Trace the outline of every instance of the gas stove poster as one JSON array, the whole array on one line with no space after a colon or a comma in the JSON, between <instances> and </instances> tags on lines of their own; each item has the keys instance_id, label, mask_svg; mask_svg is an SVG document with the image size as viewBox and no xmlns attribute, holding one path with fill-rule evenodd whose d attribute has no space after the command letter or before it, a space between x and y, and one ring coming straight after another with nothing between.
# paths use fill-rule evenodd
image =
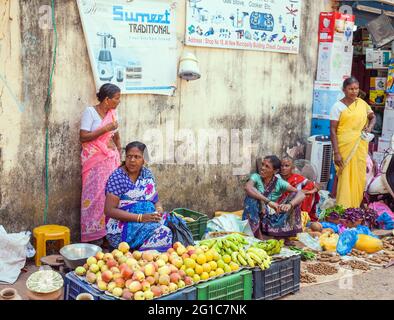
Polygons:
<instances>
[{"instance_id":1,"label":"gas stove poster","mask_svg":"<svg viewBox=\"0 0 394 320\"><path fill-rule=\"evenodd\" d=\"M123 94L153 94L172 95L176 87L177 73L177 52L175 6L174 2L153 0L135 1L131 2L124 0L77 0L79 10L97 89L104 83L112 83L120 87Z\"/></svg>"},{"instance_id":2,"label":"gas stove poster","mask_svg":"<svg viewBox=\"0 0 394 320\"><path fill-rule=\"evenodd\" d=\"M221 48L242 49L249 50L268 51L297 54L299 51L300 23L301 9L301 0L187 0L186 27L185 41L187 45Z\"/></svg>"}]
</instances>

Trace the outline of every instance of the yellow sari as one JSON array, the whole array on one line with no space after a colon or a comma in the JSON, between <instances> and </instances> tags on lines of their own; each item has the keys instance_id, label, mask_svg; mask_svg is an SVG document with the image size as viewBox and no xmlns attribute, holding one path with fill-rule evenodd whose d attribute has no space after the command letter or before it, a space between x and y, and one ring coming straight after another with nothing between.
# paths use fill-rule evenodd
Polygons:
<instances>
[{"instance_id":1,"label":"yellow sari","mask_svg":"<svg viewBox=\"0 0 394 320\"><path fill-rule=\"evenodd\" d=\"M358 99L342 111L338 123L337 136L339 152L343 160L344 164L343 170L339 170L337 166L336 167L338 178L337 199L337 203L347 208L352 207L359 207L363 198L363 194L366 182L366 163L368 151L368 142L361 139L361 133L368 121L368 114L373 111L370 106L360 98L356 98Z\"/></svg>"}]
</instances>

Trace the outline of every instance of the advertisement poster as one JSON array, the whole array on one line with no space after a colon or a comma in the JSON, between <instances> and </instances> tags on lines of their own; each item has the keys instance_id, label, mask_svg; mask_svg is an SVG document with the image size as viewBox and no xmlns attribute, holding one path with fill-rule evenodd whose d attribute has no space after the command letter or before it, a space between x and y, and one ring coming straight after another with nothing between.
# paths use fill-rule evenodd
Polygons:
<instances>
[{"instance_id":1,"label":"advertisement poster","mask_svg":"<svg viewBox=\"0 0 394 320\"><path fill-rule=\"evenodd\" d=\"M297 54L299 51L301 4L301 0L187 0L186 25L186 30L185 41L187 45L194 46L268 51Z\"/></svg>"},{"instance_id":2,"label":"advertisement poster","mask_svg":"<svg viewBox=\"0 0 394 320\"><path fill-rule=\"evenodd\" d=\"M77 0L79 10L97 89L103 84L109 82L118 85L124 94L155 94L172 95L176 85L177 65L175 4L171 1L149 0L131 2L124 0Z\"/></svg>"}]
</instances>

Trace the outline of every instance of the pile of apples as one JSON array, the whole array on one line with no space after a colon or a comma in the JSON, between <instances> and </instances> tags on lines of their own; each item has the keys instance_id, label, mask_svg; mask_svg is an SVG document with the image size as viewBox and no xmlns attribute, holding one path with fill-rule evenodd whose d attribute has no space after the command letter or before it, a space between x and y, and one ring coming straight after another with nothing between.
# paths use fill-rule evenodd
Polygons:
<instances>
[{"instance_id":1,"label":"pile of apples","mask_svg":"<svg viewBox=\"0 0 394 320\"><path fill-rule=\"evenodd\" d=\"M193 246L186 247L178 241L167 252L161 253L154 251L138 251L130 252L130 246L125 242L121 242L118 247L110 253L98 252L95 256L89 257L84 265L76 268L75 273L80 276L85 276L89 283L97 285L99 290L108 292L117 297L129 300L150 300L171 293L200 281L215 277L222 274L238 270L240 266L232 261L230 256L220 256L214 249L210 249L206 246L197 247Z\"/></svg>"}]
</instances>

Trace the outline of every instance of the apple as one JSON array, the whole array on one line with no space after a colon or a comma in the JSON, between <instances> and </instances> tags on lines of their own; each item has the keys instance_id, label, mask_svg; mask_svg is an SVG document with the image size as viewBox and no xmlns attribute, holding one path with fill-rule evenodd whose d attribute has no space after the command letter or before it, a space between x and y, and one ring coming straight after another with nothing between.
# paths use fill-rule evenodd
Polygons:
<instances>
[{"instance_id":1,"label":"apple","mask_svg":"<svg viewBox=\"0 0 394 320\"><path fill-rule=\"evenodd\" d=\"M111 280L115 281L117 279L122 278L122 275L119 273L114 273L113 275L113 279Z\"/></svg>"},{"instance_id":2,"label":"apple","mask_svg":"<svg viewBox=\"0 0 394 320\"><path fill-rule=\"evenodd\" d=\"M186 248L188 251L193 250L195 250L195 247L191 245L187 246Z\"/></svg>"},{"instance_id":3,"label":"apple","mask_svg":"<svg viewBox=\"0 0 394 320\"><path fill-rule=\"evenodd\" d=\"M86 274L86 269L83 267L80 266L75 269L75 273L80 276L82 276Z\"/></svg>"},{"instance_id":4,"label":"apple","mask_svg":"<svg viewBox=\"0 0 394 320\"><path fill-rule=\"evenodd\" d=\"M123 252L119 251L118 251L114 254L114 258L119 261L119 258L120 260L123 256Z\"/></svg>"},{"instance_id":5,"label":"apple","mask_svg":"<svg viewBox=\"0 0 394 320\"><path fill-rule=\"evenodd\" d=\"M113 267L109 269L115 274L116 273L120 273L120 271L118 267Z\"/></svg>"},{"instance_id":6,"label":"apple","mask_svg":"<svg viewBox=\"0 0 394 320\"><path fill-rule=\"evenodd\" d=\"M166 294L168 294L170 291L168 286L166 285L160 285L161 290L163 295Z\"/></svg>"},{"instance_id":7,"label":"apple","mask_svg":"<svg viewBox=\"0 0 394 320\"><path fill-rule=\"evenodd\" d=\"M112 260L113 259L113 255L110 253L105 253L103 259L106 263L108 260Z\"/></svg>"},{"instance_id":8,"label":"apple","mask_svg":"<svg viewBox=\"0 0 394 320\"><path fill-rule=\"evenodd\" d=\"M104 257L104 253L100 251L96 253L95 257L97 260L98 261L103 259Z\"/></svg>"},{"instance_id":9,"label":"apple","mask_svg":"<svg viewBox=\"0 0 394 320\"><path fill-rule=\"evenodd\" d=\"M96 273L96 282L101 281L102 281L102 274L100 271Z\"/></svg>"},{"instance_id":10,"label":"apple","mask_svg":"<svg viewBox=\"0 0 394 320\"><path fill-rule=\"evenodd\" d=\"M175 252L175 249L171 248L170 247L167 251L167 253L171 254Z\"/></svg>"},{"instance_id":11,"label":"apple","mask_svg":"<svg viewBox=\"0 0 394 320\"><path fill-rule=\"evenodd\" d=\"M99 290L104 291L108 290L107 289L107 283L104 281L99 281L97 284L97 285L99 289Z\"/></svg>"},{"instance_id":12,"label":"apple","mask_svg":"<svg viewBox=\"0 0 394 320\"><path fill-rule=\"evenodd\" d=\"M87 281L92 284L96 282L97 277L95 273L89 271L86 276Z\"/></svg>"},{"instance_id":13,"label":"apple","mask_svg":"<svg viewBox=\"0 0 394 320\"><path fill-rule=\"evenodd\" d=\"M172 292L176 291L178 288L177 284L176 284L172 282L171 282L168 287L169 287L169 291Z\"/></svg>"},{"instance_id":14,"label":"apple","mask_svg":"<svg viewBox=\"0 0 394 320\"><path fill-rule=\"evenodd\" d=\"M131 267L131 270L134 272L142 270L141 269L141 267L137 264L139 263L135 264L134 263Z\"/></svg>"},{"instance_id":15,"label":"apple","mask_svg":"<svg viewBox=\"0 0 394 320\"><path fill-rule=\"evenodd\" d=\"M89 266L86 262L83 266L84 269L87 270L89 269Z\"/></svg>"},{"instance_id":16,"label":"apple","mask_svg":"<svg viewBox=\"0 0 394 320\"><path fill-rule=\"evenodd\" d=\"M142 252L141 252L137 250L133 252L133 256L136 260L140 260L142 256Z\"/></svg>"},{"instance_id":17,"label":"apple","mask_svg":"<svg viewBox=\"0 0 394 320\"><path fill-rule=\"evenodd\" d=\"M89 267L93 264L97 264L97 259L93 256L92 256L87 259L87 263Z\"/></svg>"},{"instance_id":18,"label":"apple","mask_svg":"<svg viewBox=\"0 0 394 320\"><path fill-rule=\"evenodd\" d=\"M154 297L160 297L162 295L162 291L160 286L153 286L152 285L151 290L154 295Z\"/></svg>"},{"instance_id":19,"label":"apple","mask_svg":"<svg viewBox=\"0 0 394 320\"><path fill-rule=\"evenodd\" d=\"M186 273L185 270L179 270L179 272L178 272L182 279L186 277Z\"/></svg>"},{"instance_id":20,"label":"apple","mask_svg":"<svg viewBox=\"0 0 394 320\"><path fill-rule=\"evenodd\" d=\"M144 294L145 300L152 300L154 296L153 292L149 290L145 291Z\"/></svg>"},{"instance_id":21,"label":"apple","mask_svg":"<svg viewBox=\"0 0 394 320\"><path fill-rule=\"evenodd\" d=\"M118 263L120 264L124 264L127 260L128 258L126 256L122 256L118 259Z\"/></svg>"},{"instance_id":22,"label":"apple","mask_svg":"<svg viewBox=\"0 0 394 320\"><path fill-rule=\"evenodd\" d=\"M133 273L133 272L130 267L129 268L126 264L126 267L122 269L121 274L122 277L126 280L130 279L132 277Z\"/></svg>"},{"instance_id":23,"label":"apple","mask_svg":"<svg viewBox=\"0 0 394 320\"><path fill-rule=\"evenodd\" d=\"M152 276L148 276L146 279L147 282L151 285L155 284L155 278Z\"/></svg>"},{"instance_id":24,"label":"apple","mask_svg":"<svg viewBox=\"0 0 394 320\"><path fill-rule=\"evenodd\" d=\"M131 257L130 259L129 257L126 261L126 264L130 267L132 267L132 265L137 264L138 264L138 261L135 259Z\"/></svg>"},{"instance_id":25,"label":"apple","mask_svg":"<svg viewBox=\"0 0 394 320\"><path fill-rule=\"evenodd\" d=\"M107 283L108 283L112 280L113 276L113 273L109 270L105 271L102 274L102 280L106 282Z\"/></svg>"},{"instance_id":26,"label":"apple","mask_svg":"<svg viewBox=\"0 0 394 320\"><path fill-rule=\"evenodd\" d=\"M186 276L184 280L185 285L192 285L193 283L193 279L191 277L187 276Z\"/></svg>"},{"instance_id":27,"label":"apple","mask_svg":"<svg viewBox=\"0 0 394 320\"><path fill-rule=\"evenodd\" d=\"M177 284L181 279L181 277L179 273L172 273L170 276L170 282L173 283Z\"/></svg>"},{"instance_id":28,"label":"apple","mask_svg":"<svg viewBox=\"0 0 394 320\"><path fill-rule=\"evenodd\" d=\"M160 274L157 272L156 271L154 275L155 283L158 283Z\"/></svg>"},{"instance_id":29,"label":"apple","mask_svg":"<svg viewBox=\"0 0 394 320\"><path fill-rule=\"evenodd\" d=\"M165 264L166 266L166 263L163 259L159 258L156 262L159 268L164 266Z\"/></svg>"},{"instance_id":30,"label":"apple","mask_svg":"<svg viewBox=\"0 0 394 320\"><path fill-rule=\"evenodd\" d=\"M89 268L90 271L94 273L97 273L100 269L98 265L96 264L91 264Z\"/></svg>"},{"instance_id":31,"label":"apple","mask_svg":"<svg viewBox=\"0 0 394 320\"><path fill-rule=\"evenodd\" d=\"M161 275L160 274L159 280L159 284L162 285L168 285L170 282L170 276L165 274Z\"/></svg>"},{"instance_id":32,"label":"apple","mask_svg":"<svg viewBox=\"0 0 394 320\"><path fill-rule=\"evenodd\" d=\"M158 262L158 260L163 260L166 264L168 261L169 256L168 255L164 253L165 254L162 254L159 256L157 261L155 262Z\"/></svg>"},{"instance_id":33,"label":"apple","mask_svg":"<svg viewBox=\"0 0 394 320\"><path fill-rule=\"evenodd\" d=\"M101 270L101 267L105 265L105 262L103 260L99 260L97 263L97 264Z\"/></svg>"},{"instance_id":34,"label":"apple","mask_svg":"<svg viewBox=\"0 0 394 320\"><path fill-rule=\"evenodd\" d=\"M176 248L176 252L177 252L179 256L181 256L185 253L186 253L187 250L186 249L182 244L181 246L178 246L177 250Z\"/></svg>"},{"instance_id":35,"label":"apple","mask_svg":"<svg viewBox=\"0 0 394 320\"><path fill-rule=\"evenodd\" d=\"M169 266L170 269L170 273L178 272L179 270L176 266L172 265Z\"/></svg>"},{"instance_id":36,"label":"apple","mask_svg":"<svg viewBox=\"0 0 394 320\"><path fill-rule=\"evenodd\" d=\"M141 281L145 279L145 274L141 271L135 271L133 274L132 279L134 280Z\"/></svg>"},{"instance_id":37,"label":"apple","mask_svg":"<svg viewBox=\"0 0 394 320\"><path fill-rule=\"evenodd\" d=\"M154 258L153 254L147 251L146 251L142 253L142 259L148 261L148 262L152 262L154 259Z\"/></svg>"},{"instance_id":38,"label":"apple","mask_svg":"<svg viewBox=\"0 0 394 320\"><path fill-rule=\"evenodd\" d=\"M186 284L185 283L183 280L180 280L178 283L178 288L184 288Z\"/></svg>"},{"instance_id":39,"label":"apple","mask_svg":"<svg viewBox=\"0 0 394 320\"><path fill-rule=\"evenodd\" d=\"M144 291L150 290L151 285L150 284L147 280L145 280L141 282L142 287L142 291L146 292Z\"/></svg>"},{"instance_id":40,"label":"apple","mask_svg":"<svg viewBox=\"0 0 394 320\"><path fill-rule=\"evenodd\" d=\"M113 289L116 287L116 283L112 281L113 282L108 283L107 287L107 291L111 293L112 293Z\"/></svg>"},{"instance_id":41,"label":"apple","mask_svg":"<svg viewBox=\"0 0 394 320\"><path fill-rule=\"evenodd\" d=\"M111 252L114 258L118 252L122 252L117 249L115 249Z\"/></svg>"},{"instance_id":42,"label":"apple","mask_svg":"<svg viewBox=\"0 0 394 320\"><path fill-rule=\"evenodd\" d=\"M168 275L172 272L171 271L170 267L166 265L167 266L164 266L158 269L159 274L162 275Z\"/></svg>"},{"instance_id":43,"label":"apple","mask_svg":"<svg viewBox=\"0 0 394 320\"><path fill-rule=\"evenodd\" d=\"M122 278L118 278L114 280L115 283L117 287L122 288L126 287L125 286L125 280Z\"/></svg>"},{"instance_id":44,"label":"apple","mask_svg":"<svg viewBox=\"0 0 394 320\"><path fill-rule=\"evenodd\" d=\"M188 250L187 253L189 256L189 257L193 255L194 253L195 255L196 250L194 249L190 249L192 250Z\"/></svg>"},{"instance_id":45,"label":"apple","mask_svg":"<svg viewBox=\"0 0 394 320\"><path fill-rule=\"evenodd\" d=\"M186 259L190 257L187 253L183 253L185 254L182 254L181 258L182 256L182 259Z\"/></svg>"},{"instance_id":46,"label":"apple","mask_svg":"<svg viewBox=\"0 0 394 320\"><path fill-rule=\"evenodd\" d=\"M142 290L142 286L140 282L138 281L134 281L129 285L128 290L129 288L130 292L134 293L138 291L141 291Z\"/></svg>"},{"instance_id":47,"label":"apple","mask_svg":"<svg viewBox=\"0 0 394 320\"><path fill-rule=\"evenodd\" d=\"M122 298L126 300L132 300L133 298L133 293L132 293L126 288L127 289L123 289L123 291Z\"/></svg>"},{"instance_id":48,"label":"apple","mask_svg":"<svg viewBox=\"0 0 394 320\"><path fill-rule=\"evenodd\" d=\"M145 265L144 272L145 276L153 276L155 272L155 265L154 267L153 263L147 263L149 264Z\"/></svg>"},{"instance_id":49,"label":"apple","mask_svg":"<svg viewBox=\"0 0 394 320\"><path fill-rule=\"evenodd\" d=\"M173 260L173 265L177 267L178 269L182 267L183 263L183 259L181 258L176 259L174 262Z\"/></svg>"},{"instance_id":50,"label":"apple","mask_svg":"<svg viewBox=\"0 0 394 320\"><path fill-rule=\"evenodd\" d=\"M121 297L123 293L123 289L119 287L115 287L112 292L113 295L117 297Z\"/></svg>"},{"instance_id":51,"label":"apple","mask_svg":"<svg viewBox=\"0 0 394 320\"><path fill-rule=\"evenodd\" d=\"M135 293L134 294L134 300L145 300L145 297L144 292L140 291L139 291Z\"/></svg>"},{"instance_id":52,"label":"apple","mask_svg":"<svg viewBox=\"0 0 394 320\"><path fill-rule=\"evenodd\" d=\"M108 259L110 260L107 260L106 264L110 269L118 265L116 261L117 260L112 259Z\"/></svg>"},{"instance_id":53,"label":"apple","mask_svg":"<svg viewBox=\"0 0 394 320\"><path fill-rule=\"evenodd\" d=\"M104 272L109 270L109 268L105 263L100 269L101 272Z\"/></svg>"},{"instance_id":54,"label":"apple","mask_svg":"<svg viewBox=\"0 0 394 320\"><path fill-rule=\"evenodd\" d=\"M184 245L182 243L178 241L179 242L175 242L173 245L173 249L175 250L179 249L177 248Z\"/></svg>"},{"instance_id":55,"label":"apple","mask_svg":"<svg viewBox=\"0 0 394 320\"><path fill-rule=\"evenodd\" d=\"M123 254L127 253L130 249L130 247L128 243L126 242L121 242L118 246L118 250L122 252Z\"/></svg>"}]
</instances>

